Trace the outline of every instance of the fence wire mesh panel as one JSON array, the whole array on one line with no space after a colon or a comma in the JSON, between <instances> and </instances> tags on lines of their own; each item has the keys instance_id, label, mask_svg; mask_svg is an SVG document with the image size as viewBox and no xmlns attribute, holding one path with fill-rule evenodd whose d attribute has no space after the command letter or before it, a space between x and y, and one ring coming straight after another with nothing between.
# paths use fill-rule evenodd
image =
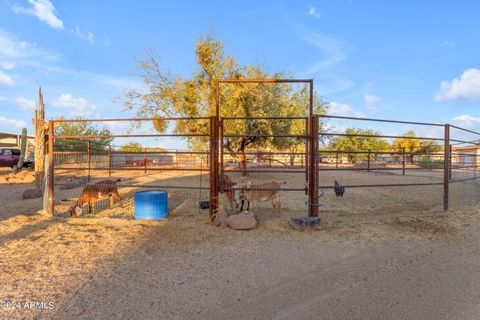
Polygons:
<instances>
[{"instance_id":1,"label":"fence wire mesh panel","mask_svg":"<svg viewBox=\"0 0 480 320\"><path fill-rule=\"evenodd\" d=\"M320 148L318 155L319 166L320 214L330 212L349 214L386 214L404 212L437 212L448 208L449 181L449 145L448 126L438 124L376 119L328 116L321 116L328 123L319 134ZM407 131L406 135L398 133Z\"/></svg>"},{"instance_id":2,"label":"fence wire mesh panel","mask_svg":"<svg viewBox=\"0 0 480 320\"><path fill-rule=\"evenodd\" d=\"M71 210L76 204L83 214L94 213L98 216L132 218L134 214L134 193L145 190L164 190L168 191L169 213L170 217L203 213L200 219L214 218L218 208L222 207L236 211L248 208L264 215L281 211L281 217L308 215L348 214L357 216L418 212L432 213L476 204L480 198L480 186L479 181L480 133L453 125L392 120L320 115L224 116L219 112L219 117L68 120L61 119L50 122L49 144L54 148L48 151L53 159L50 178L56 213L79 213Z\"/></svg>"},{"instance_id":3,"label":"fence wire mesh panel","mask_svg":"<svg viewBox=\"0 0 480 320\"><path fill-rule=\"evenodd\" d=\"M450 149L451 155L451 166L449 175L450 181L450 208L458 210L471 205L477 204L480 199L479 164L480 158L480 133L467 129L451 125L450 128L450 135L455 141L451 143Z\"/></svg>"},{"instance_id":4,"label":"fence wire mesh panel","mask_svg":"<svg viewBox=\"0 0 480 320\"><path fill-rule=\"evenodd\" d=\"M220 161L221 191L221 204L227 208L231 207L229 192L232 192L234 187L243 192L247 191L247 200L254 202L261 198L268 199L278 193L279 202L282 212L305 212L308 208L308 198L306 194L306 177L307 159L306 155L307 117L265 117L257 118L226 117L220 119ZM271 127L268 123L275 122L277 126L283 126L294 129L285 134L260 134L250 129L262 127L262 122L267 127ZM259 212L270 212L275 211L275 203L258 201ZM242 184L242 178L250 185ZM250 204L255 206L255 202Z\"/></svg>"},{"instance_id":5,"label":"fence wire mesh panel","mask_svg":"<svg viewBox=\"0 0 480 320\"><path fill-rule=\"evenodd\" d=\"M74 203L79 204L85 214L91 210L83 197L89 189L95 189L99 197L95 204L96 216L102 216L132 218L134 214L134 192L148 190L167 190L168 196L169 216L174 216L180 212L184 214L200 213L199 201L209 199L209 132L210 122L209 118L169 118L163 119L64 120L55 121L54 138L54 168L55 212L65 214ZM116 198L113 207L105 195L101 194L106 181L113 181L123 202L122 207ZM97 129L95 134L72 135L63 133L85 124L94 124ZM195 133L182 133L182 127L187 131L188 126L195 126ZM94 193L90 198L98 197Z\"/></svg>"}]
</instances>

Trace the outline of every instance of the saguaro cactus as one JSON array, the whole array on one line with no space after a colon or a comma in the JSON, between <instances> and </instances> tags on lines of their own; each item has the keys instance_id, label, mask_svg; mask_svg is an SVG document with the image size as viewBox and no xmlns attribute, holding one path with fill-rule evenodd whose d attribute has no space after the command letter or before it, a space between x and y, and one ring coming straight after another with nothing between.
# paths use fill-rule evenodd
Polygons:
<instances>
[{"instance_id":1,"label":"saguaro cactus","mask_svg":"<svg viewBox=\"0 0 480 320\"><path fill-rule=\"evenodd\" d=\"M21 140L20 157L18 164L17 162L17 170L19 170L23 167L25 156L27 140L27 130L28 129L24 128L22 130Z\"/></svg>"}]
</instances>

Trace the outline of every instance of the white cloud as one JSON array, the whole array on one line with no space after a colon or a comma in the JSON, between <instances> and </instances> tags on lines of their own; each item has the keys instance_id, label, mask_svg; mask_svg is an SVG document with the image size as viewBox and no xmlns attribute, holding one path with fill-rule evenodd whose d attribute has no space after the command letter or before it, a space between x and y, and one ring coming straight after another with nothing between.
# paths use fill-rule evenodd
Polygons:
<instances>
[{"instance_id":1,"label":"white cloud","mask_svg":"<svg viewBox=\"0 0 480 320\"><path fill-rule=\"evenodd\" d=\"M84 98L80 97L75 97L69 93L61 95L52 103L55 107L68 110L71 116L89 116L96 115L96 106L92 104Z\"/></svg>"},{"instance_id":2,"label":"white cloud","mask_svg":"<svg viewBox=\"0 0 480 320\"><path fill-rule=\"evenodd\" d=\"M440 47L450 49L455 47L456 45L457 44L453 42L448 40L446 40L441 43L440 42Z\"/></svg>"},{"instance_id":3,"label":"white cloud","mask_svg":"<svg viewBox=\"0 0 480 320\"><path fill-rule=\"evenodd\" d=\"M317 9L316 7L310 6L309 8L308 15L312 16L317 19L320 18L321 14L320 13Z\"/></svg>"},{"instance_id":4,"label":"white cloud","mask_svg":"<svg viewBox=\"0 0 480 320\"><path fill-rule=\"evenodd\" d=\"M75 35L82 39L87 40L92 46L94 42L94 34L91 32L87 30L84 32L77 26L75 26L75 27L72 31Z\"/></svg>"},{"instance_id":5,"label":"white cloud","mask_svg":"<svg viewBox=\"0 0 480 320\"><path fill-rule=\"evenodd\" d=\"M471 68L464 71L460 78L454 78L451 82L443 81L440 86L440 90L435 96L435 101L444 101L461 99L474 100L480 99L480 70L475 68Z\"/></svg>"},{"instance_id":6,"label":"white cloud","mask_svg":"<svg viewBox=\"0 0 480 320\"><path fill-rule=\"evenodd\" d=\"M45 22L53 28L58 29L63 29L63 22L58 18L56 14L56 10L52 3L48 0L27 0L31 6L27 8L16 5L12 8L15 13L19 13L34 16L40 20Z\"/></svg>"},{"instance_id":7,"label":"white cloud","mask_svg":"<svg viewBox=\"0 0 480 320\"><path fill-rule=\"evenodd\" d=\"M34 110L35 106L35 102L33 100L29 100L22 97L18 97L15 99L15 103L19 106L20 106L20 109L24 111L30 111Z\"/></svg>"},{"instance_id":8,"label":"white cloud","mask_svg":"<svg viewBox=\"0 0 480 320\"><path fill-rule=\"evenodd\" d=\"M6 118L2 116L0 116L0 125L3 126L8 127L21 128L26 126L26 122L24 121Z\"/></svg>"},{"instance_id":9,"label":"white cloud","mask_svg":"<svg viewBox=\"0 0 480 320\"><path fill-rule=\"evenodd\" d=\"M14 40L12 36L6 32L0 29L0 55L8 57L21 57L25 56L25 52L29 44L25 41L18 41Z\"/></svg>"},{"instance_id":10,"label":"white cloud","mask_svg":"<svg viewBox=\"0 0 480 320\"><path fill-rule=\"evenodd\" d=\"M2 66L6 69L15 65L13 64L31 64L38 63L38 61L46 61L51 62L59 59L59 55L57 53L38 47L36 44L18 40L14 35L0 28L0 58L11 60L7 62L2 62ZM36 59L30 59L26 60L23 58L31 58L33 57Z\"/></svg>"},{"instance_id":11,"label":"white cloud","mask_svg":"<svg viewBox=\"0 0 480 320\"><path fill-rule=\"evenodd\" d=\"M375 109L378 107L378 103L379 103L381 99L377 96L369 94L365 94L364 96L364 100L365 106L369 109Z\"/></svg>"},{"instance_id":12,"label":"white cloud","mask_svg":"<svg viewBox=\"0 0 480 320\"><path fill-rule=\"evenodd\" d=\"M11 77L2 71L0 69L0 84L8 86L11 86L13 83L13 81Z\"/></svg>"},{"instance_id":13,"label":"white cloud","mask_svg":"<svg viewBox=\"0 0 480 320\"><path fill-rule=\"evenodd\" d=\"M362 117L363 115L362 113L354 111L354 109L349 105L336 102L330 102L328 105L328 114L331 115L339 116L356 117Z\"/></svg>"},{"instance_id":14,"label":"white cloud","mask_svg":"<svg viewBox=\"0 0 480 320\"><path fill-rule=\"evenodd\" d=\"M1 61L0 63L0 67L6 70L9 70L15 67L15 64L11 62L5 61Z\"/></svg>"},{"instance_id":15,"label":"white cloud","mask_svg":"<svg viewBox=\"0 0 480 320\"><path fill-rule=\"evenodd\" d=\"M347 58L348 45L343 42L326 36L309 30L302 27L302 35L303 39L312 45L323 53L324 57L309 67L306 72L310 74L317 73L335 65L341 62Z\"/></svg>"},{"instance_id":16,"label":"white cloud","mask_svg":"<svg viewBox=\"0 0 480 320\"><path fill-rule=\"evenodd\" d=\"M464 114L464 115L457 116L453 118L453 121L460 126L466 127L470 127L470 128L476 125L480 124L480 117L471 116L471 115Z\"/></svg>"}]
</instances>

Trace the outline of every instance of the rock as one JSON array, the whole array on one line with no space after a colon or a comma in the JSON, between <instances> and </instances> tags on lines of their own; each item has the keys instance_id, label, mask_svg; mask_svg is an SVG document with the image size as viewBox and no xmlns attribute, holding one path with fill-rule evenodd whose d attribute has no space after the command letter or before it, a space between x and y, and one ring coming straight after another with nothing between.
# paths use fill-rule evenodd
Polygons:
<instances>
[{"instance_id":1,"label":"rock","mask_svg":"<svg viewBox=\"0 0 480 320\"><path fill-rule=\"evenodd\" d=\"M22 195L22 199L33 199L40 198L42 195L42 191L40 190L32 189L28 189L24 191Z\"/></svg>"},{"instance_id":2,"label":"rock","mask_svg":"<svg viewBox=\"0 0 480 320\"><path fill-rule=\"evenodd\" d=\"M227 211L223 208L219 208L218 212L214 221L214 224L217 226L225 227L227 226L227 222L228 215Z\"/></svg>"},{"instance_id":3,"label":"rock","mask_svg":"<svg viewBox=\"0 0 480 320\"><path fill-rule=\"evenodd\" d=\"M246 230L253 229L257 226L257 222L254 216L250 213L243 212L243 213L232 215L227 217L226 222L229 227L235 230Z\"/></svg>"}]
</instances>

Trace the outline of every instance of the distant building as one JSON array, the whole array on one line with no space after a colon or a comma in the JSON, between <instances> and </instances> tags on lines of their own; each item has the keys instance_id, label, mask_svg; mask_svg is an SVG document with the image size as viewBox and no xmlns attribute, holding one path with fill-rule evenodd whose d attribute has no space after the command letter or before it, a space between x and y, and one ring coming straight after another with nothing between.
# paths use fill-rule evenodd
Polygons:
<instances>
[{"instance_id":1,"label":"distant building","mask_svg":"<svg viewBox=\"0 0 480 320\"><path fill-rule=\"evenodd\" d=\"M0 147L19 147L21 142L21 135L16 133L12 133L0 132ZM33 136L27 136L27 140L32 140L32 143L34 138Z\"/></svg>"},{"instance_id":2,"label":"distant building","mask_svg":"<svg viewBox=\"0 0 480 320\"><path fill-rule=\"evenodd\" d=\"M479 165L480 161L480 146L468 146L466 147L459 147L452 149L452 163L462 166L466 167L471 166L475 166Z\"/></svg>"}]
</instances>

